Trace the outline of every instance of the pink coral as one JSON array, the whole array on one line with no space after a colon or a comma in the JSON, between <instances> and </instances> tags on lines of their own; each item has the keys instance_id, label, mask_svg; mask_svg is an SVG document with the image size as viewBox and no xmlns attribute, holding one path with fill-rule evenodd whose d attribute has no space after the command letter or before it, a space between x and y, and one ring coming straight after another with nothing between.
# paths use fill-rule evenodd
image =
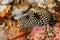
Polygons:
<instances>
[{"instance_id":1,"label":"pink coral","mask_svg":"<svg viewBox=\"0 0 60 40\"><path fill-rule=\"evenodd\" d=\"M55 35L54 39L57 40L57 39L60 40L60 29L59 28L54 30L54 35Z\"/></svg>"},{"instance_id":2,"label":"pink coral","mask_svg":"<svg viewBox=\"0 0 60 40\"><path fill-rule=\"evenodd\" d=\"M44 40L52 40L52 38L47 38Z\"/></svg>"},{"instance_id":3,"label":"pink coral","mask_svg":"<svg viewBox=\"0 0 60 40\"><path fill-rule=\"evenodd\" d=\"M45 34L45 27L40 27L36 26L38 27L34 27L31 32L30 37L31 35L32 39L37 40L42 40L44 38Z\"/></svg>"},{"instance_id":4,"label":"pink coral","mask_svg":"<svg viewBox=\"0 0 60 40\"><path fill-rule=\"evenodd\" d=\"M34 34L38 31L42 33L45 32L45 27L40 27L36 26L38 27L34 27L31 32L30 36L34 36Z\"/></svg>"}]
</instances>

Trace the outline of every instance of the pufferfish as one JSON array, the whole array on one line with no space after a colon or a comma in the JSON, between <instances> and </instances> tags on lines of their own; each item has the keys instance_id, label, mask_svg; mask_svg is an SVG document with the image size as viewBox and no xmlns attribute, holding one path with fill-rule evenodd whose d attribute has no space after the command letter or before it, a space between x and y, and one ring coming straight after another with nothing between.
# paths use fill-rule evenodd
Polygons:
<instances>
[{"instance_id":1,"label":"pufferfish","mask_svg":"<svg viewBox=\"0 0 60 40\"><path fill-rule=\"evenodd\" d=\"M29 29L34 27L37 26L43 26L48 24L52 24L54 21L54 15L45 9L44 8L36 7L32 7L32 8L28 10L29 11L25 13L26 15L20 18L20 26L25 29L25 28Z\"/></svg>"}]
</instances>

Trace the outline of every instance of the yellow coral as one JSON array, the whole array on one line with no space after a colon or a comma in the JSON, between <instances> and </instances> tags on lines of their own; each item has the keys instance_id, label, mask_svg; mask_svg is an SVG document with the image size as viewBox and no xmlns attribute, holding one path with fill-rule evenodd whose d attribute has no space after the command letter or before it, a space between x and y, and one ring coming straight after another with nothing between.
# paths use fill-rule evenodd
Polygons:
<instances>
[{"instance_id":1,"label":"yellow coral","mask_svg":"<svg viewBox=\"0 0 60 40\"><path fill-rule=\"evenodd\" d=\"M5 11L0 12L0 17L2 17L6 16L6 15L12 6L11 5L7 5L7 7L3 10Z\"/></svg>"}]
</instances>

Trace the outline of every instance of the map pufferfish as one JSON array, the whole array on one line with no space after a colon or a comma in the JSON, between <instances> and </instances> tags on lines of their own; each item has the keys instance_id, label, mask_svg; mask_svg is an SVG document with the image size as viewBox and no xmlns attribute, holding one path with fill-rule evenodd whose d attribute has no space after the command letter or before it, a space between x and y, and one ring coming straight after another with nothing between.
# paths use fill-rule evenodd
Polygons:
<instances>
[{"instance_id":1,"label":"map pufferfish","mask_svg":"<svg viewBox=\"0 0 60 40\"><path fill-rule=\"evenodd\" d=\"M26 15L22 17L21 16L20 22L20 26L25 29L25 28L28 29L32 28L36 26L43 26L49 24L53 24L53 23L55 19L54 20L54 15L45 9L38 7L32 7L32 8L28 10L25 14L28 14Z\"/></svg>"}]
</instances>

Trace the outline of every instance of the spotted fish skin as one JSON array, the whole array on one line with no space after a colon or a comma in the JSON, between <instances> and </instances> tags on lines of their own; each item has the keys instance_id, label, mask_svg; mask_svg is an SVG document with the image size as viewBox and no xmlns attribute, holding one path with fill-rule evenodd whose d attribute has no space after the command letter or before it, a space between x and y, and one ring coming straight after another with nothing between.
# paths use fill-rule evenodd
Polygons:
<instances>
[{"instance_id":1,"label":"spotted fish skin","mask_svg":"<svg viewBox=\"0 0 60 40\"><path fill-rule=\"evenodd\" d=\"M21 22L20 23L23 28L31 28L35 26L43 26L47 24L50 24L54 19L53 18L53 14L49 12L45 9L37 7L33 7L29 10L27 10L29 11L24 14L28 14L27 15L21 18Z\"/></svg>"},{"instance_id":2,"label":"spotted fish skin","mask_svg":"<svg viewBox=\"0 0 60 40\"><path fill-rule=\"evenodd\" d=\"M27 18L26 19L26 15L25 17L21 19L20 24L20 26L24 29L26 29L30 28L30 29L34 27L32 26L37 26L37 19L33 18L35 17L30 16Z\"/></svg>"},{"instance_id":3,"label":"spotted fish skin","mask_svg":"<svg viewBox=\"0 0 60 40\"><path fill-rule=\"evenodd\" d=\"M55 20L54 17L55 19L54 14L50 13L50 12L43 8L38 7L34 7L32 8L26 13L30 15L28 16L32 16L36 19L37 19L39 25L42 26L48 24L50 24Z\"/></svg>"}]
</instances>

